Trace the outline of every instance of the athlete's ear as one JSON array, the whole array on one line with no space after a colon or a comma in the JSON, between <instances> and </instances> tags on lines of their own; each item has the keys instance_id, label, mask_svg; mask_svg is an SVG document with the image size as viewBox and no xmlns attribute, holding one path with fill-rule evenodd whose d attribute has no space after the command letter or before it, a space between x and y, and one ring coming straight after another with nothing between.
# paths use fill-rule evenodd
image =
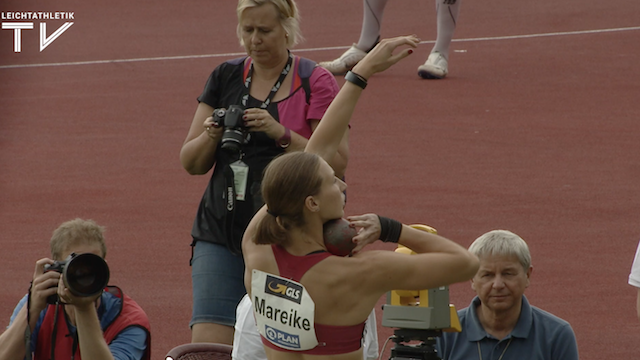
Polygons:
<instances>
[{"instance_id":1,"label":"athlete's ear","mask_svg":"<svg viewBox=\"0 0 640 360\"><path fill-rule=\"evenodd\" d=\"M307 198L305 198L305 206L309 211L314 212L318 212L319 210L319 205L313 196L307 196Z\"/></svg>"}]
</instances>

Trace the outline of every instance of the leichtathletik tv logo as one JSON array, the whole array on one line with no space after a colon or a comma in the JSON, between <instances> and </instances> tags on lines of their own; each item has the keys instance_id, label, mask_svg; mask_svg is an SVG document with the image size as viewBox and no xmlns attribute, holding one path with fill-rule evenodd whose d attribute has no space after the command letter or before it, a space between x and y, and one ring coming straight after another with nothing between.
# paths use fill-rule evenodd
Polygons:
<instances>
[{"instance_id":1,"label":"leichtathletik tv logo","mask_svg":"<svg viewBox=\"0 0 640 360\"><path fill-rule=\"evenodd\" d=\"M52 12L30 11L9 11L7 12L1 12L0 17L2 21L2 30L13 30L13 51L19 54L22 50L22 39L23 31L32 31L39 27L39 47L41 52L50 45L74 24L75 16L74 12ZM49 30L47 27L48 24L52 24ZM61 21L65 21L62 25L58 25ZM30 44L23 44L26 46L33 46ZM55 25L55 30L51 30Z\"/></svg>"},{"instance_id":2,"label":"leichtathletik tv logo","mask_svg":"<svg viewBox=\"0 0 640 360\"><path fill-rule=\"evenodd\" d=\"M300 305L302 292L303 289L301 285L282 279L274 277L267 275L267 279L265 289L265 293L274 295L294 302Z\"/></svg>"}]
</instances>

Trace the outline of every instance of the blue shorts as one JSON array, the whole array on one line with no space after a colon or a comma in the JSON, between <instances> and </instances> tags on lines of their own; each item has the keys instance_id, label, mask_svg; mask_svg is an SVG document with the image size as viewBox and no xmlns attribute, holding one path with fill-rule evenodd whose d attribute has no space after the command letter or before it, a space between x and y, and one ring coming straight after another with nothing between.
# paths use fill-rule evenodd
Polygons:
<instances>
[{"instance_id":1,"label":"blue shorts","mask_svg":"<svg viewBox=\"0 0 640 360\"><path fill-rule=\"evenodd\" d=\"M197 323L214 323L233 327L236 319L236 307L246 292L244 285L244 261L242 256L232 254L226 246L203 241L197 241L193 249L192 268L193 308L192 318L189 325L190 327Z\"/></svg>"}]
</instances>

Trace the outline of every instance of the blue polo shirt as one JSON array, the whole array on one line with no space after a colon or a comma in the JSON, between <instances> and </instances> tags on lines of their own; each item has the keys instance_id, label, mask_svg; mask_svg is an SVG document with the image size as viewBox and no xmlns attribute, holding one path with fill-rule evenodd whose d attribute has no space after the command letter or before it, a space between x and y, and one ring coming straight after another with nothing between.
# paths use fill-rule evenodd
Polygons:
<instances>
[{"instance_id":1,"label":"blue polo shirt","mask_svg":"<svg viewBox=\"0 0 640 360\"><path fill-rule=\"evenodd\" d=\"M438 355L444 360L466 360L470 359L493 360L519 360L523 359L532 360L579 360L575 335L569 323L564 320L536 307L531 306L525 296L523 296L521 314L515 327L509 335L503 339L499 340L487 333L482 326L477 316L476 309L480 304L480 299L476 296L468 307L457 312L463 330L459 333L445 333L437 339L437 345Z\"/></svg>"}]
</instances>

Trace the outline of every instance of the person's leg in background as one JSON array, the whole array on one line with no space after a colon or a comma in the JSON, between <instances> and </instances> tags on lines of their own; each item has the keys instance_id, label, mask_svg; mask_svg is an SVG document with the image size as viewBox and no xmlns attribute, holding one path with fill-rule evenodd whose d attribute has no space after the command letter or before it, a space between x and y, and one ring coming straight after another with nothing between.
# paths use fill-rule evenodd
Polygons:
<instances>
[{"instance_id":1,"label":"person's leg in background","mask_svg":"<svg viewBox=\"0 0 640 360\"><path fill-rule=\"evenodd\" d=\"M356 45L354 44L338 58L332 61L320 62L319 65L325 68L335 75L341 75L345 73L358 63L377 43L379 39L384 10L388 0L363 0L363 22L360 37Z\"/></svg>"},{"instance_id":2,"label":"person's leg in background","mask_svg":"<svg viewBox=\"0 0 640 360\"><path fill-rule=\"evenodd\" d=\"M449 50L457 23L461 0L436 0L437 26L437 37L436 42L426 62L418 68L418 73L422 78L429 79L443 79L448 73L448 68Z\"/></svg>"},{"instance_id":3,"label":"person's leg in background","mask_svg":"<svg viewBox=\"0 0 640 360\"><path fill-rule=\"evenodd\" d=\"M190 324L192 335L192 343L202 342L221 343L231 345L233 341L236 307L245 293L244 282L244 262L242 257L231 253L226 246L202 241L197 241L193 249L192 268L193 296L193 313Z\"/></svg>"}]
</instances>

